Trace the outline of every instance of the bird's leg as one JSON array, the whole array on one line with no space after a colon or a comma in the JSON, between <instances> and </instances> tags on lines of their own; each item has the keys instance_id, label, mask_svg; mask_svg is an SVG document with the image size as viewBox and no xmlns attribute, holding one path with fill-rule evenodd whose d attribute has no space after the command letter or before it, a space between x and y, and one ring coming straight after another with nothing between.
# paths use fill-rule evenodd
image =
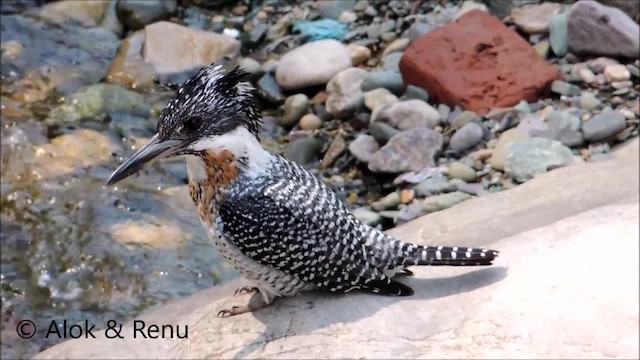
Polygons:
<instances>
[{"instance_id":1,"label":"bird's leg","mask_svg":"<svg viewBox=\"0 0 640 360\"><path fill-rule=\"evenodd\" d=\"M398 275L410 276L414 276L414 274L411 270L404 268L406 269L402 269L402 273L401 271Z\"/></svg>"},{"instance_id":2,"label":"bird's leg","mask_svg":"<svg viewBox=\"0 0 640 360\"><path fill-rule=\"evenodd\" d=\"M248 304L240 306L234 306L228 309L224 309L218 312L217 317L222 318L243 314L248 312L252 312L265 307L270 304L265 301L264 297L257 293L256 293L249 300Z\"/></svg>"},{"instance_id":3,"label":"bird's leg","mask_svg":"<svg viewBox=\"0 0 640 360\"><path fill-rule=\"evenodd\" d=\"M241 286L243 287L239 287L234 293L234 296L238 296L247 294L259 292L259 288L254 286Z\"/></svg>"}]
</instances>

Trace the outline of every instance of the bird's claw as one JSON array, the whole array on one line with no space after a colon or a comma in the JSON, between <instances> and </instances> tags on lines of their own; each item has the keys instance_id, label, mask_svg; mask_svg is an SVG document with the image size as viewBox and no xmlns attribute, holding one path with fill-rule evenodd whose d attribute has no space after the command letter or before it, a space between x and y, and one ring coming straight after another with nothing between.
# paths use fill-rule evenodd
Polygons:
<instances>
[{"instance_id":1,"label":"bird's claw","mask_svg":"<svg viewBox=\"0 0 640 360\"><path fill-rule=\"evenodd\" d=\"M259 292L259 289L256 287L247 286L243 286L235 290L234 295L235 296L239 296L251 293Z\"/></svg>"},{"instance_id":2,"label":"bird's claw","mask_svg":"<svg viewBox=\"0 0 640 360\"><path fill-rule=\"evenodd\" d=\"M217 313L217 317L219 318L223 318L232 316L237 314L237 310L239 309L239 306L233 306L233 307L229 309L225 309L221 310Z\"/></svg>"}]
</instances>

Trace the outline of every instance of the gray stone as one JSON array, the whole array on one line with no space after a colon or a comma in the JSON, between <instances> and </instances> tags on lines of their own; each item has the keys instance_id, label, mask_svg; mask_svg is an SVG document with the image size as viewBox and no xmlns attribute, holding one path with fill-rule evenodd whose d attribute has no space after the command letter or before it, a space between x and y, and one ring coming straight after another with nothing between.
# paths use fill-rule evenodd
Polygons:
<instances>
[{"instance_id":1,"label":"gray stone","mask_svg":"<svg viewBox=\"0 0 640 360\"><path fill-rule=\"evenodd\" d=\"M118 19L131 30L137 30L141 29L145 26L154 22L166 19L176 10L177 4L175 0L118 0L115 8Z\"/></svg>"},{"instance_id":2,"label":"gray stone","mask_svg":"<svg viewBox=\"0 0 640 360\"><path fill-rule=\"evenodd\" d=\"M399 96L404 92L405 88L402 77L401 73L398 71L377 71L369 73L364 80L361 85L361 89L364 91L368 91L373 90L377 88L385 88L395 94Z\"/></svg>"},{"instance_id":3,"label":"gray stone","mask_svg":"<svg viewBox=\"0 0 640 360\"><path fill-rule=\"evenodd\" d=\"M307 113L309 104L309 98L304 94L297 94L291 96L287 98L284 104L284 115L279 118L278 124L286 128L290 128L296 125L299 121L302 116Z\"/></svg>"},{"instance_id":4,"label":"gray stone","mask_svg":"<svg viewBox=\"0 0 640 360\"><path fill-rule=\"evenodd\" d=\"M460 162L454 162L449 166L448 171L449 176L453 179L460 179L467 182L474 182L476 179L476 171L470 167Z\"/></svg>"},{"instance_id":5,"label":"gray stone","mask_svg":"<svg viewBox=\"0 0 640 360\"><path fill-rule=\"evenodd\" d=\"M389 44L384 50L382 56L385 57L390 54L396 52L400 52L404 50L410 43L410 40L406 38L400 38Z\"/></svg>"},{"instance_id":6,"label":"gray stone","mask_svg":"<svg viewBox=\"0 0 640 360\"><path fill-rule=\"evenodd\" d=\"M394 224L398 225L403 224L420 217L423 213L422 205L420 201L413 201L411 204L405 205L401 207L398 213L394 218Z\"/></svg>"},{"instance_id":7,"label":"gray stone","mask_svg":"<svg viewBox=\"0 0 640 360\"><path fill-rule=\"evenodd\" d=\"M397 208L397 207L400 203L400 196L398 192L394 191L380 199L380 202L384 205L385 209L392 209Z\"/></svg>"},{"instance_id":8,"label":"gray stone","mask_svg":"<svg viewBox=\"0 0 640 360\"><path fill-rule=\"evenodd\" d=\"M639 25L625 13L619 9L602 5L593 0L583 0L574 3L570 8L567 15L568 45L570 51L577 55L600 55L612 57L624 57L636 59L640 56L640 39L638 35L640 31Z\"/></svg>"},{"instance_id":9,"label":"gray stone","mask_svg":"<svg viewBox=\"0 0 640 360\"><path fill-rule=\"evenodd\" d=\"M263 69L260 63L252 58L246 57L242 57L237 60L237 66L250 74L254 76L259 76L264 73Z\"/></svg>"},{"instance_id":10,"label":"gray stone","mask_svg":"<svg viewBox=\"0 0 640 360\"><path fill-rule=\"evenodd\" d=\"M561 80L554 80L550 89L554 92L561 95L572 96L579 95L581 91L580 87Z\"/></svg>"},{"instance_id":11,"label":"gray stone","mask_svg":"<svg viewBox=\"0 0 640 360\"><path fill-rule=\"evenodd\" d=\"M369 124L368 130L370 134L375 138L378 143L382 144L386 144L388 140L392 138L392 137L401 131L387 124L380 122L373 122Z\"/></svg>"},{"instance_id":12,"label":"gray stone","mask_svg":"<svg viewBox=\"0 0 640 360\"><path fill-rule=\"evenodd\" d=\"M356 3L356 0L327 0L320 3L320 13L323 18L338 20L345 11L349 11L353 9Z\"/></svg>"},{"instance_id":13,"label":"gray stone","mask_svg":"<svg viewBox=\"0 0 640 360\"><path fill-rule=\"evenodd\" d=\"M399 63L403 53L399 52L395 52L386 56L381 59L382 69L384 71L394 71L398 72L399 70Z\"/></svg>"},{"instance_id":14,"label":"gray stone","mask_svg":"<svg viewBox=\"0 0 640 360\"><path fill-rule=\"evenodd\" d=\"M426 198L422 204L422 210L428 213L440 211L451 207L462 202L471 198L471 195L459 191L455 191L449 193L437 195Z\"/></svg>"},{"instance_id":15,"label":"gray stone","mask_svg":"<svg viewBox=\"0 0 640 360\"><path fill-rule=\"evenodd\" d=\"M600 141L616 134L624 130L626 124L624 115L617 111L613 111L604 111L590 119L590 120L583 123L582 129L585 139L589 141Z\"/></svg>"},{"instance_id":16,"label":"gray stone","mask_svg":"<svg viewBox=\"0 0 640 360\"><path fill-rule=\"evenodd\" d=\"M405 94L406 99L416 99L421 100L428 103L429 101L429 93L425 90L419 87L412 85L408 85L406 91L406 96ZM447 118L441 116L441 119Z\"/></svg>"},{"instance_id":17,"label":"gray stone","mask_svg":"<svg viewBox=\"0 0 640 360\"><path fill-rule=\"evenodd\" d=\"M568 51L567 18L567 13L562 13L554 16L551 20L549 24L549 39L551 48L557 57L564 57Z\"/></svg>"},{"instance_id":18,"label":"gray stone","mask_svg":"<svg viewBox=\"0 0 640 360\"><path fill-rule=\"evenodd\" d=\"M456 190L455 185L450 182L447 177L439 173L422 181L414 187L417 196L421 196L424 197L442 193L451 192Z\"/></svg>"},{"instance_id":19,"label":"gray stone","mask_svg":"<svg viewBox=\"0 0 640 360\"><path fill-rule=\"evenodd\" d=\"M520 183L528 181L537 176L555 168L569 165L574 162L573 155L570 149L558 141L544 138L532 138L511 143L506 146L506 161L505 168L506 172L511 174L514 179Z\"/></svg>"},{"instance_id":20,"label":"gray stone","mask_svg":"<svg viewBox=\"0 0 640 360\"><path fill-rule=\"evenodd\" d=\"M627 15L633 19L638 19L640 11L640 2L636 1L622 0L600 0L598 1L604 5L617 8L621 10L627 14Z\"/></svg>"},{"instance_id":21,"label":"gray stone","mask_svg":"<svg viewBox=\"0 0 640 360\"><path fill-rule=\"evenodd\" d=\"M469 149L474 147L482 140L483 136L483 130L481 126L474 122L466 124L456 131L451 138L449 143L449 147L454 150L461 152Z\"/></svg>"},{"instance_id":22,"label":"gray stone","mask_svg":"<svg viewBox=\"0 0 640 360\"><path fill-rule=\"evenodd\" d=\"M438 106L438 110L443 121L447 121L448 118L450 113L451 113L451 109L448 105L444 104L439 104Z\"/></svg>"},{"instance_id":23,"label":"gray stone","mask_svg":"<svg viewBox=\"0 0 640 360\"><path fill-rule=\"evenodd\" d=\"M513 107L513 109L526 114L531 113L531 108L529 104L526 100L521 100L520 102Z\"/></svg>"},{"instance_id":24,"label":"gray stone","mask_svg":"<svg viewBox=\"0 0 640 360\"><path fill-rule=\"evenodd\" d=\"M601 101L596 97L594 93L586 91L583 91L580 97L580 107L586 110L592 111L598 108L602 105Z\"/></svg>"},{"instance_id":25,"label":"gray stone","mask_svg":"<svg viewBox=\"0 0 640 360\"><path fill-rule=\"evenodd\" d=\"M399 101L391 104L376 108L371 117L371 122L383 122L401 130L405 130L421 126L426 126L430 128L434 128L438 125L440 118L439 112L434 108L425 102L417 99Z\"/></svg>"},{"instance_id":26,"label":"gray stone","mask_svg":"<svg viewBox=\"0 0 640 360\"><path fill-rule=\"evenodd\" d=\"M295 140L288 146L285 152L285 157L290 160L305 166L316 162L321 151L322 146L322 142L314 137L304 137Z\"/></svg>"},{"instance_id":27,"label":"gray stone","mask_svg":"<svg viewBox=\"0 0 640 360\"><path fill-rule=\"evenodd\" d=\"M545 137L559 141L569 147L573 147L581 145L585 141L581 129L581 122L579 117L574 115L567 111L554 111L550 113L547 121L548 125L548 131L544 132L536 132L531 135Z\"/></svg>"},{"instance_id":28,"label":"gray stone","mask_svg":"<svg viewBox=\"0 0 640 360\"><path fill-rule=\"evenodd\" d=\"M314 114L306 114L300 119L298 124L299 124L300 129L305 130L314 130L319 129L322 125L322 119L318 116Z\"/></svg>"},{"instance_id":29,"label":"gray stone","mask_svg":"<svg viewBox=\"0 0 640 360\"><path fill-rule=\"evenodd\" d=\"M276 106L284 103L285 99L280 88L276 82L274 77L270 73L265 73L260 79L257 83L257 91L260 97L264 99L269 103Z\"/></svg>"},{"instance_id":30,"label":"gray stone","mask_svg":"<svg viewBox=\"0 0 640 360\"><path fill-rule=\"evenodd\" d=\"M435 165L434 158L437 153L441 151L443 138L441 134L426 127L417 127L398 133L393 137L378 151L372 157L368 165L370 170L377 173L398 173L410 171L417 171L421 169Z\"/></svg>"},{"instance_id":31,"label":"gray stone","mask_svg":"<svg viewBox=\"0 0 640 360\"><path fill-rule=\"evenodd\" d=\"M381 215L372 210L368 207L361 207L353 210L351 212L355 217L364 223L368 225L373 226L377 225L382 219Z\"/></svg>"},{"instance_id":32,"label":"gray stone","mask_svg":"<svg viewBox=\"0 0 640 360\"><path fill-rule=\"evenodd\" d=\"M453 119L450 124L452 129L458 129L471 122L479 116L474 112L469 110L458 113Z\"/></svg>"},{"instance_id":33,"label":"gray stone","mask_svg":"<svg viewBox=\"0 0 640 360\"><path fill-rule=\"evenodd\" d=\"M540 0L482 0L487 6L490 12L496 16L501 19L505 17L511 13L512 9L523 6L527 4L536 4L540 3Z\"/></svg>"},{"instance_id":34,"label":"gray stone","mask_svg":"<svg viewBox=\"0 0 640 360\"><path fill-rule=\"evenodd\" d=\"M511 17L516 25L526 33L543 33L548 31L551 19L561 11L563 5L552 2L544 2L540 4L528 4L511 10Z\"/></svg>"},{"instance_id":35,"label":"gray stone","mask_svg":"<svg viewBox=\"0 0 640 360\"><path fill-rule=\"evenodd\" d=\"M367 108L372 111L379 107L392 104L398 102L398 98L386 89L384 88L379 88L368 92L364 94L364 102Z\"/></svg>"},{"instance_id":36,"label":"gray stone","mask_svg":"<svg viewBox=\"0 0 640 360\"><path fill-rule=\"evenodd\" d=\"M277 66L275 75L277 83L285 90L295 90L318 85L324 85L338 73L352 66L350 53L346 46L337 40L329 39L312 41L291 50L282 56Z\"/></svg>"},{"instance_id":37,"label":"gray stone","mask_svg":"<svg viewBox=\"0 0 640 360\"><path fill-rule=\"evenodd\" d=\"M340 72L333 77L328 83L326 88L327 92L326 109L328 113L337 118L343 118L354 114L364 103L364 95L360 89L363 81L368 75L367 71L359 68L351 67Z\"/></svg>"},{"instance_id":38,"label":"gray stone","mask_svg":"<svg viewBox=\"0 0 640 360\"><path fill-rule=\"evenodd\" d=\"M376 139L369 135L361 134L349 144L348 148L350 152L355 158L364 163L368 163L371 159L374 153L378 151L380 147Z\"/></svg>"}]
</instances>

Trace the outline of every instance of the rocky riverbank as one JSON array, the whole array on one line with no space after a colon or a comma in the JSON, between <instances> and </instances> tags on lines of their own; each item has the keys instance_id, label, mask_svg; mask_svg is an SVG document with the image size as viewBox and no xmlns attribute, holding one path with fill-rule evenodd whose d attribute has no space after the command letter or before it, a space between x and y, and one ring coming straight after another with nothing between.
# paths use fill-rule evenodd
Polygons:
<instances>
[{"instance_id":1,"label":"rocky riverbank","mask_svg":"<svg viewBox=\"0 0 640 360\"><path fill-rule=\"evenodd\" d=\"M265 124L261 140L266 148L303 164L332 187L358 218L383 230L477 197L517 187L552 169L608 159L610 148L638 136L640 77L637 3L611 0L553 1L522 0L446 1L209 1L199 0L128 2L123 0L59 1L18 0L1 2L2 187L2 357L27 357L55 342L49 341L22 342L15 338L15 324L23 319L129 319L145 309L236 277L236 273L217 256L204 235L184 191L185 169L181 159L156 163L113 189L102 186L112 170L154 133L157 116L179 82L204 65L225 58L251 73L260 96Z\"/></svg>"}]
</instances>

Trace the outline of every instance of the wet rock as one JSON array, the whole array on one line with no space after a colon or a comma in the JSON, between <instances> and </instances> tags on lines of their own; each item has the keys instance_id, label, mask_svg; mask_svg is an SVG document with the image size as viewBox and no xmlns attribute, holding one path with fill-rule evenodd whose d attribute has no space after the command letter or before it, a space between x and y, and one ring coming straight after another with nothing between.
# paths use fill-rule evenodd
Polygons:
<instances>
[{"instance_id":1,"label":"wet rock","mask_svg":"<svg viewBox=\"0 0 640 360\"><path fill-rule=\"evenodd\" d=\"M118 19L125 25L132 30L137 30L141 29L147 25L168 18L177 9L177 4L175 0L118 0L115 8Z\"/></svg>"},{"instance_id":2,"label":"wet rock","mask_svg":"<svg viewBox=\"0 0 640 360\"><path fill-rule=\"evenodd\" d=\"M141 30L130 35L121 42L117 55L110 64L107 70L106 81L110 83L120 84L133 89L144 92L151 90L154 86L155 74L155 70L152 65L144 62L142 55L142 50L145 39L145 32Z\"/></svg>"},{"instance_id":3,"label":"wet rock","mask_svg":"<svg viewBox=\"0 0 640 360\"><path fill-rule=\"evenodd\" d=\"M421 100L425 102L429 102L429 96L428 92L423 89L420 88L412 85L408 85L406 90L406 94L405 95L406 99L416 99ZM441 116L442 120L443 119L447 118Z\"/></svg>"},{"instance_id":4,"label":"wet rock","mask_svg":"<svg viewBox=\"0 0 640 360\"><path fill-rule=\"evenodd\" d=\"M370 123L368 129L370 134L375 138L377 142L381 144L385 144L395 135L401 131L387 124L380 122L374 122Z\"/></svg>"},{"instance_id":5,"label":"wet rock","mask_svg":"<svg viewBox=\"0 0 640 360\"><path fill-rule=\"evenodd\" d=\"M567 19L567 13L561 13L563 14L558 14L552 17L549 23L549 39L551 48L557 57L562 57L566 55L568 50Z\"/></svg>"},{"instance_id":6,"label":"wet rock","mask_svg":"<svg viewBox=\"0 0 640 360\"><path fill-rule=\"evenodd\" d=\"M381 222L382 218L380 214L376 213L374 210L373 212L369 206L357 208L350 212L358 219L367 225L374 226Z\"/></svg>"},{"instance_id":7,"label":"wet rock","mask_svg":"<svg viewBox=\"0 0 640 360\"><path fill-rule=\"evenodd\" d=\"M284 115L280 118L279 125L288 128L295 126L303 115L308 111L309 101L308 97L303 94L297 94L287 98L284 105Z\"/></svg>"},{"instance_id":8,"label":"wet rock","mask_svg":"<svg viewBox=\"0 0 640 360\"><path fill-rule=\"evenodd\" d=\"M343 118L355 113L364 101L364 96L360 90L363 81L367 75L367 71L359 68L348 68L335 75L329 82L326 87L328 95L325 106L328 113L337 118Z\"/></svg>"},{"instance_id":9,"label":"wet rock","mask_svg":"<svg viewBox=\"0 0 640 360\"><path fill-rule=\"evenodd\" d=\"M467 182L474 182L476 179L476 174L475 170L468 166L460 162L455 162L450 165L448 169L448 176L454 179L459 179L463 180Z\"/></svg>"},{"instance_id":10,"label":"wet rock","mask_svg":"<svg viewBox=\"0 0 640 360\"><path fill-rule=\"evenodd\" d=\"M432 176L427 179L422 181L414 187L415 193L419 196L425 197L430 196L437 194L455 191L456 189L455 185L450 182L444 175L439 173L433 176Z\"/></svg>"},{"instance_id":11,"label":"wet rock","mask_svg":"<svg viewBox=\"0 0 640 360\"><path fill-rule=\"evenodd\" d=\"M550 89L554 92L561 95L572 96L579 95L581 91L580 87L561 80L554 80Z\"/></svg>"},{"instance_id":12,"label":"wet rock","mask_svg":"<svg viewBox=\"0 0 640 360\"><path fill-rule=\"evenodd\" d=\"M350 54L351 60L353 66L357 66L366 63L371 57L371 50L365 46L358 45L353 43L346 46Z\"/></svg>"},{"instance_id":13,"label":"wet rock","mask_svg":"<svg viewBox=\"0 0 640 360\"><path fill-rule=\"evenodd\" d=\"M322 143L320 140L310 136L297 139L289 145L285 152L285 157L288 159L304 166L310 165L316 162L319 155L322 149Z\"/></svg>"},{"instance_id":14,"label":"wet rock","mask_svg":"<svg viewBox=\"0 0 640 360\"><path fill-rule=\"evenodd\" d=\"M569 147L581 146L584 141L583 135L580 129L582 124L579 118L568 111L552 111L547 120L548 127L548 131L534 132L532 136L540 136L556 140Z\"/></svg>"},{"instance_id":15,"label":"wet rock","mask_svg":"<svg viewBox=\"0 0 640 360\"><path fill-rule=\"evenodd\" d=\"M399 66L405 83L426 89L434 98L450 106L464 102L466 109L483 114L495 107L506 107L514 105L523 99L532 102L536 101L539 94L548 88L552 81L558 79L561 75L554 66L548 64L536 54L535 50L516 33L509 29L498 19L484 11L471 10L454 22L436 29L413 42L405 51ZM485 58L487 65L481 76L476 70L475 64ZM450 44L456 44L456 51L452 53ZM495 78L505 79L496 83ZM471 32L475 36L467 36Z\"/></svg>"},{"instance_id":16,"label":"wet rock","mask_svg":"<svg viewBox=\"0 0 640 360\"><path fill-rule=\"evenodd\" d=\"M598 108L602 105L600 100L596 97L594 93L586 91L583 91L580 97L580 107L586 110L592 111Z\"/></svg>"},{"instance_id":17,"label":"wet rock","mask_svg":"<svg viewBox=\"0 0 640 360\"><path fill-rule=\"evenodd\" d=\"M331 39L326 39L307 43L290 51L283 55L276 69L276 80L281 87L286 90L293 90L300 89L312 86L325 84L340 72L348 68L352 65L351 56L349 50L341 42Z\"/></svg>"},{"instance_id":18,"label":"wet rock","mask_svg":"<svg viewBox=\"0 0 640 360\"><path fill-rule=\"evenodd\" d=\"M586 140L594 142L602 140L614 135L624 130L626 124L625 119L623 114L617 111L606 110L582 124L582 131Z\"/></svg>"},{"instance_id":19,"label":"wet rock","mask_svg":"<svg viewBox=\"0 0 640 360\"><path fill-rule=\"evenodd\" d=\"M547 32L549 28L549 24L551 20L555 15L559 14L562 9L562 5L557 3L549 2L545 2L541 4L532 4L513 9L510 16L518 27L527 33L538 33Z\"/></svg>"},{"instance_id":20,"label":"wet rock","mask_svg":"<svg viewBox=\"0 0 640 360\"><path fill-rule=\"evenodd\" d=\"M400 95L404 92L405 86L403 81L402 76L399 72L395 71L375 71L368 74L362 83L361 88L364 91L370 91L379 88L385 88L395 94Z\"/></svg>"},{"instance_id":21,"label":"wet rock","mask_svg":"<svg viewBox=\"0 0 640 360\"><path fill-rule=\"evenodd\" d=\"M463 126L455 132L451 138L449 143L449 147L454 150L461 152L472 148L478 144L482 140L483 136L483 130L481 126L476 123L472 122L467 124Z\"/></svg>"},{"instance_id":22,"label":"wet rock","mask_svg":"<svg viewBox=\"0 0 640 360\"><path fill-rule=\"evenodd\" d=\"M257 91L260 97L264 99L272 105L277 106L285 102L285 98L280 88L276 82L274 77L270 74L266 72L260 79L257 83Z\"/></svg>"},{"instance_id":23,"label":"wet rock","mask_svg":"<svg viewBox=\"0 0 640 360\"><path fill-rule=\"evenodd\" d=\"M379 88L368 92L364 94L364 102L369 110L374 110L379 107L392 104L398 102L398 98L386 89L384 88Z\"/></svg>"},{"instance_id":24,"label":"wet rock","mask_svg":"<svg viewBox=\"0 0 640 360\"><path fill-rule=\"evenodd\" d=\"M499 138L490 160L492 168L500 171L504 170L506 155L506 146L511 143L525 139L526 135L522 133L519 129L510 129L502 133Z\"/></svg>"},{"instance_id":25,"label":"wet rock","mask_svg":"<svg viewBox=\"0 0 640 360\"><path fill-rule=\"evenodd\" d=\"M104 134L94 130L84 129L76 130L71 133L59 136L52 139L50 144L46 144L39 146L36 150L36 156L34 165L37 173L43 178L53 178L72 173L94 166L109 162L112 158L112 154L119 152L121 148L116 140Z\"/></svg>"},{"instance_id":26,"label":"wet rock","mask_svg":"<svg viewBox=\"0 0 640 360\"><path fill-rule=\"evenodd\" d=\"M397 52L403 51L410 43L410 40L406 38L402 38L395 40L386 47L383 52L382 55L384 57L392 53Z\"/></svg>"},{"instance_id":27,"label":"wet rock","mask_svg":"<svg viewBox=\"0 0 640 360\"><path fill-rule=\"evenodd\" d=\"M368 166L371 171L379 173L398 173L412 171L417 171L426 167L434 166L434 156L442 149L442 135L426 127L417 127L398 133L393 137L378 151L373 156L370 160Z\"/></svg>"},{"instance_id":28,"label":"wet rock","mask_svg":"<svg viewBox=\"0 0 640 360\"><path fill-rule=\"evenodd\" d=\"M439 112L434 108L425 102L420 100L413 99L396 102L376 109L372 115L371 122L384 122L398 129L403 130L424 126L432 128L438 125L440 118Z\"/></svg>"},{"instance_id":29,"label":"wet rock","mask_svg":"<svg viewBox=\"0 0 640 360\"><path fill-rule=\"evenodd\" d=\"M544 138L531 138L520 141L511 143L506 146L506 163L505 168L506 172L510 173L515 180L521 183L530 180L536 176L544 173L555 168L569 165L573 163L573 155L570 149L558 141Z\"/></svg>"},{"instance_id":30,"label":"wet rock","mask_svg":"<svg viewBox=\"0 0 640 360\"><path fill-rule=\"evenodd\" d=\"M84 27L94 27L98 26L108 9L110 4L110 0L88 1L63 0L49 3L39 8L33 9L41 19L54 24L79 24Z\"/></svg>"},{"instance_id":31,"label":"wet rock","mask_svg":"<svg viewBox=\"0 0 640 360\"><path fill-rule=\"evenodd\" d=\"M104 114L115 113L121 112L143 117L149 116L150 108L143 96L135 92L127 90L117 85L101 83L85 87L85 88L69 97L65 103L53 109L47 122L52 123L56 123L66 121L77 121L87 119L92 119Z\"/></svg>"},{"instance_id":32,"label":"wet rock","mask_svg":"<svg viewBox=\"0 0 640 360\"><path fill-rule=\"evenodd\" d=\"M607 65L604 70L604 75L607 81L611 83L612 82L618 82L625 81L630 79L630 73L628 69L624 65L620 64L614 64L610 65Z\"/></svg>"},{"instance_id":33,"label":"wet rock","mask_svg":"<svg viewBox=\"0 0 640 360\"><path fill-rule=\"evenodd\" d=\"M458 191L432 196L427 198L423 201L422 206L423 211L429 213L443 210L451 207L466 200L471 198L471 195Z\"/></svg>"},{"instance_id":34,"label":"wet rock","mask_svg":"<svg viewBox=\"0 0 640 360\"><path fill-rule=\"evenodd\" d=\"M602 5L592 0L582 0L574 3L570 8L567 15L568 27L568 46L570 51L577 55L600 55L612 57L624 57L636 59L640 56L640 39L637 35L640 31L639 26L626 14L618 9Z\"/></svg>"},{"instance_id":35,"label":"wet rock","mask_svg":"<svg viewBox=\"0 0 640 360\"><path fill-rule=\"evenodd\" d=\"M307 114L303 116L302 117L299 122L299 125L302 130L314 130L319 129L322 125L322 119L316 115L314 114Z\"/></svg>"},{"instance_id":36,"label":"wet rock","mask_svg":"<svg viewBox=\"0 0 640 360\"><path fill-rule=\"evenodd\" d=\"M378 143L371 135L361 134L349 144L348 148L351 153L355 158L364 163L368 163L371 159L374 153L378 151L380 147L379 147Z\"/></svg>"},{"instance_id":37,"label":"wet rock","mask_svg":"<svg viewBox=\"0 0 640 360\"><path fill-rule=\"evenodd\" d=\"M322 160L321 165L322 168L326 168L332 165L339 156L346 150L347 146L345 141L341 134L337 134L334 138L326 152Z\"/></svg>"},{"instance_id":38,"label":"wet rock","mask_svg":"<svg viewBox=\"0 0 640 360\"><path fill-rule=\"evenodd\" d=\"M217 62L224 57L234 58L240 51L240 42L228 36L202 30L192 29L166 21L160 21L145 27L145 38L143 54L144 61L153 66L159 79L165 80L173 76L185 77L192 74L214 62ZM185 79L176 79L175 82L180 82Z\"/></svg>"}]
</instances>

